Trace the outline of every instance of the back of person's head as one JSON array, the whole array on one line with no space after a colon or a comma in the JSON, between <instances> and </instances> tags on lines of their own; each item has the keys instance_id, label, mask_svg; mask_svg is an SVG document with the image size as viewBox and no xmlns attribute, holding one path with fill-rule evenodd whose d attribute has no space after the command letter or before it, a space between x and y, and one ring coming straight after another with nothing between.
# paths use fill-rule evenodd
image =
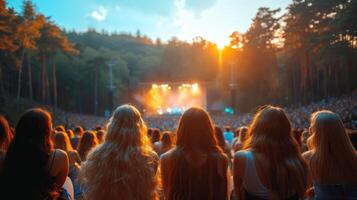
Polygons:
<instances>
[{"instance_id":1,"label":"back of person's head","mask_svg":"<svg viewBox=\"0 0 357 200\"><path fill-rule=\"evenodd\" d=\"M62 125L58 125L57 127L56 125L55 131L60 132L66 132L65 129L66 128Z\"/></svg>"},{"instance_id":2,"label":"back of person's head","mask_svg":"<svg viewBox=\"0 0 357 200\"><path fill-rule=\"evenodd\" d=\"M231 132L231 127L229 126L225 126L224 128L225 132Z\"/></svg>"},{"instance_id":3,"label":"back of person's head","mask_svg":"<svg viewBox=\"0 0 357 200\"><path fill-rule=\"evenodd\" d=\"M301 129L293 129L293 133L292 131L294 139L296 140L300 148L302 144L302 136L303 130Z\"/></svg>"},{"instance_id":4,"label":"back of person's head","mask_svg":"<svg viewBox=\"0 0 357 200\"><path fill-rule=\"evenodd\" d=\"M96 125L95 129L93 130L98 131L103 129L101 125Z\"/></svg>"},{"instance_id":5,"label":"back of person's head","mask_svg":"<svg viewBox=\"0 0 357 200\"><path fill-rule=\"evenodd\" d=\"M52 121L50 115L47 111L40 109L30 109L21 116L15 128L15 136L8 149L3 168L0 177L0 184L1 196L7 199L46 199L52 195L54 185L49 173L49 168L48 163L52 147L51 138Z\"/></svg>"},{"instance_id":6,"label":"back of person's head","mask_svg":"<svg viewBox=\"0 0 357 200\"><path fill-rule=\"evenodd\" d=\"M80 126L76 126L74 130L75 135L79 137L81 137L83 135L84 131L82 127Z\"/></svg>"},{"instance_id":7,"label":"back of person's head","mask_svg":"<svg viewBox=\"0 0 357 200\"><path fill-rule=\"evenodd\" d=\"M311 118L310 129L311 135L308 141L309 145L314 152L310 162L311 166L311 172L314 179L323 182L329 182L333 179L340 179L341 182L356 181L357 158L355 150L350 140L349 139L342 122L338 115L328 110L322 110L312 114Z\"/></svg>"},{"instance_id":8,"label":"back of person's head","mask_svg":"<svg viewBox=\"0 0 357 200\"><path fill-rule=\"evenodd\" d=\"M151 141L154 145L154 143L160 141L161 136L161 132L160 129L156 128L152 129L152 131Z\"/></svg>"},{"instance_id":9,"label":"back of person's head","mask_svg":"<svg viewBox=\"0 0 357 200\"><path fill-rule=\"evenodd\" d=\"M244 143L248 137L247 135L248 131L248 127L244 126L242 127L240 127L239 132L239 138L240 142Z\"/></svg>"},{"instance_id":10,"label":"back of person's head","mask_svg":"<svg viewBox=\"0 0 357 200\"><path fill-rule=\"evenodd\" d=\"M239 137L239 134L241 127L239 127L235 129L234 133L234 137L237 138Z\"/></svg>"},{"instance_id":11,"label":"back of person's head","mask_svg":"<svg viewBox=\"0 0 357 200\"><path fill-rule=\"evenodd\" d=\"M85 185L88 185L86 195L94 199L154 199L157 195L156 187L160 179L156 175L156 170L152 166L155 162L153 156L155 155L151 145L150 139L148 138L146 126L139 111L134 107L130 105L123 105L115 109L107 125L107 132L104 142L96 148L88 155L87 160L81 167L80 177L84 181ZM115 182L109 180L119 180ZM99 172L100 176L97 175Z\"/></svg>"},{"instance_id":12,"label":"back of person's head","mask_svg":"<svg viewBox=\"0 0 357 200\"><path fill-rule=\"evenodd\" d=\"M152 128L148 128L147 130L147 134L150 139L152 136L152 130L153 132Z\"/></svg>"},{"instance_id":13,"label":"back of person's head","mask_svg":"<svg viewBox=\"0 0 357 200\"><path fill-rule=\"evenodd\" d=\"M207 112L201 108L196 107L192 107L185 111L181 117L179 123L177 130L177 141L176 146L180 148L188 150L193 149L197 149L206 152L221 152L219 149L212 120Z\"/></svg>"},{"instance_id":14,"label":"back of person's head","mask_svg":"<svg viewBox=\"0 0 357 200\"><path fill-rule=\"evenodd\" d=\"M226 181L226 176L222 176L218 172L218 168L225 171L227 166L223 166L228 159L219 146L216 137L216 132L209 114L201 108L193 107L185 111L181 117L179 123L176 133L177 137L176 147L171 151L172 161L171 168L167 169L168 179L169 183L167 183L166 196L170 199L188 199L193 198L194 195L203 196L208 196L207 199L214 199L214 195L221 191L213 189L207 193L203 188L214 188L217 184L221 184ZM192 183L195 179L200 180L200 182ZM196 193L199 191L205 192L203 193ZM201 188L203 190L197 190L197 188ZM205 160L201 158L205 156Z\"/></svg>"},{"instance_id":15,"label":"back of person's head","mask_svg":"<svg viewBox=\"0 0 357 200\"><path fill-rule=\"evenodd\" d=\"M73 149L71 145L70 140L67 134L63 132L57 132L57 134L55 134L54 139L54 147L57 149L61 149L67 152L72 151Z\"/></svg>"},{"instance_id":16,"label":"back of person's head","mask_svg":"<svg viewBox=\"0 0 357 200\"><path fill-rule=\"evenodd\" d=\"M244 149L250 149L254 152L262 154L267 161L267 165L270 190L277 192L278 196L282 199L289 197L289 192L294 192L301 197L304 196L307 179L307 166L302 157L297 143L292 135L291 124L284 111L284 110L278 107L269 106L265 106L257 112L253 119L248 131L249 137L245 143Z\"/></svg>"},{"instance_id":17,"label":"back of person's head","mask_svg":"<svg viewBox=\"0 0 357 200\"><path fill-rule=\"evenodd\" d=\"M80 140L78 147L78 152L81 157L82 160L86 160L86 157L89 151L93 148L98 144L98 141L96 136L94 132L89 130L86 130Z\"/></svg>"},{"instance_id":18,"label":"back of person's head","mask_svg":"<svg viewBox=\"0 0 357 200\"><path fill-rule=\"evenodd\" d=\"M0 115L0 151L7 151L9 145L13 137L13 133L12 135L11 130L8 122L4 116Z\"/></svg>"},{"instance_id":19,"label":"back of person's head","mask_svg":"<svg viewBox=\"0 0 357 200\"><path fill-rule=\"evenodd\" d=\"M67 129L66 134L67 132L67 134L70 139L74 137L74 133L71 129Z\"/></svg>"},{"instance_id":20,"label":"back of person's head","mask_svg":"<svg viewBox=\"0 0 357 200\"><path fill-rule=\"evenodd\" d=\"M226 144L223 133L222 129L219 126L215 126L215 134L218 144L223 151L225 148L225 144Z\"/></svg>"},{"instance_id":21,"label":"back of person's head","mask_svg":"<svg viewBox=\"0 0 357 200\"><path fill-rule=\"evenodd\" d=\"M162 136L161 140L162 144L162 151L160 152L164 153L169 150L173 147L175 143L173 134L171 132L167 131L165 131Z\"/></svg>"},{"instance_id":22,"label":"back of person's head","mask_svg":"<svg viewBox=\"0 0 357 200\"><path fill-rule=\"evenodd\" d=\"M104 140L105 135L105 131L101 129L102 130L98 130L96 133L97 139L98 139L98 143L102 143Z\"/></svg>"}]
</instances>

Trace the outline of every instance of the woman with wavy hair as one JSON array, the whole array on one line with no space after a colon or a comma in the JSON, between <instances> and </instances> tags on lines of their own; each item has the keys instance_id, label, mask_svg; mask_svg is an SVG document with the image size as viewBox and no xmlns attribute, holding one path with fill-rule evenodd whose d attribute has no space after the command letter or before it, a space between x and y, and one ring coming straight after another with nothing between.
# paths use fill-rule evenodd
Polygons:
<instances>
[{"instance_id":1,"label":"woman with wavy hair","mask_svg":"<svg viewBox=\"0 0 357 200\"><path fill-rule=\"evenodd\" d=\"M85 131L79 142L78 147L78 152L82 161L85 161L88 153L89 153L89 151L93 149L97 144L98 146L98 140L96 135L94 131L90 131L88 130L86 131Z\"/></svg>"},{"instance_id":2,"label":"woman with wavy hair","mask_svg":"<svg viewBox=\"0 0 357 200\"><path fill-rule=\"evenodd\" d=\"M104 142L96 147L88 156L86 160L82 165L80 176L85 189L86 187L85 195L88 200L115 199L148 200L158 199L158 191L159 177L157 171L159 159L156 153L153 151L150 140L147 136L146 125L142 119L139 111L134 107L130 105L122 105L115 110L107 126L107 133Z\"/></svg>"},{"instance_id":3,"label":"woman with wavy hair","mask_svg":"<svg viewBox=\"0 0 357 200\"><path fill-rule=\"evenodd\" d=\"M357 199L357 155L355 150L349 139L342 122L338 115L330 111L324 110L313 113L311 117L310 130L311 135L307 142L311 150L303 154L308 163L311 173L315 196L314 199Z\"/></svg>"},{"instance_id":4,"label":"woman with wavy hair","mask_svg":"<svg viewBox=\"0 0 357 200\"><path fill-rule=\"evenodd\" d=\"M63 150L53 149L51 138L52 121L50 115L47 111L40 109L30 109L21 116L15 128L15 136L7 152L3 167L0 173L0 191L1 199L31 199L35 200L44 199L56 199L58 195L59 190L65 182L68 172L68 159L67 155Z\"/></svg>"},{"instance_id":5,"label":"woman with wavy hair","mask_svg":"<svg viewBox=\"0 0 357 200\"><path fill-rule=\"evenodd\" d=\"M307 185L307 177L308 175L307 166L301 155L298 145L292 134L291 124L283 109L271 106L266 106L256 114L249 128L248 133L249 137L245 143L242 151L239 151L235 154L233 167L234 189L237 199L303 199Z\"/></svg>"},{"instance_id":6,"label":"woman with wavy hair","mask_svg":"<svg viewBox=\"0 0 357 200\"><path fill-rule=\"evenodd\" d=\"M228 159L219 146L215 135L215 131L210 117L207 112L200 108L193 107L185 111L180 120L177 130L177 138L176 147L162 155L161 160L161 168L164 193L167 200L194 200L198 199L211 200L225 200L229 199L228 184Z\"/></svg>"}]
</instances>

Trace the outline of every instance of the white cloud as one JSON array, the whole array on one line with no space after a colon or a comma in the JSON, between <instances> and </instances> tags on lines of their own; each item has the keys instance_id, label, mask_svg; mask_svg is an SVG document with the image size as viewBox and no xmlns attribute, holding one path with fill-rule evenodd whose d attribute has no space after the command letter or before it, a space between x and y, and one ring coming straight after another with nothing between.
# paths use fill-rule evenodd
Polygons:
<instances>
[{"instance_id":1,"label":"white cloud","mask_svg":"<svg viewBox=\"0 0 357 200\"><path fill-rule=\"evenodd\" d=\"M116 5L115 8L116 11L120 11L121 9L122 8L118 5Z\"/></svg>"},{"instance_id":2,"label":"white cloud","mask_svg":"<svg viewBox=\"0 0 357 200\"><path fill-rule=\"evenodd\" d=\"M101 6L96 10L95 10L90 13L90 17L98 21L102 21L106 19L107 14L107 10L102 6Z\"/></svg>"}]
</instances>

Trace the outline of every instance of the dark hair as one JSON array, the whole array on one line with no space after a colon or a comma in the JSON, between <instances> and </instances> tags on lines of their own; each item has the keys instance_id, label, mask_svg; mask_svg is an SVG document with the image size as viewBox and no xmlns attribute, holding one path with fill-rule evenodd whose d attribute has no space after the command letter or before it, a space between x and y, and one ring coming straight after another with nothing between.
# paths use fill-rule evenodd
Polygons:
<instances>
[{"instance_id":1,"label":"dark hair","mask_svg":"<svg viewBox=\"0 0 357 200\"><path fill-rule=\"evenodd\" d=\"M353 130L355 131L351 131L349 134L349 137L351 141L351 142L353 145L356 151L357 149L357 131Z\"/></svg>"},{"instance_id":2,"label":"dark hair","mask_svg":"<svg viewBox=\"0 0 357 200\"><path fill-rule=\"evenodd\" d=\"M6 151L8 148L13 137L10 127L8 122L4 116L0 115L0 150Z\"/></svg>"},{"instance_id":3,"label":"dark hair","mask_svg":"<svg viewBox=\"0 0 357 200\"><path fill-rule=\"evenodd\" d=\"M160 141L161 135L161 131L157 128L156 128L152 130L152 134L151 141L153 144L156 142Z\"/></svg>"},{"instance_id":4,"label":"dark hair","mask_svg":"<svg viewBox=\"0 0 357 200\"><path fill-rule=\"evenodd\" d=\"M223 151L225 148L225 141L222 129L220 127L216 126L215 127L215 134L218 144L221 148Z\"/></svg>"},{"instance_id":5,"label":"dark hair","mask_svg":"<svg viewBox=\"0 0 357 200\"><path fill-rule=\"evenodd\" d=\"M50 170L48 165L52 148L51 137L51 127L52 125L51 116L47 111L40 109L30 109L21 116L15 128L15 136L8 149L3 168L0 174L0 195L6 199L43 199L52 198L55 193L54 181L50 175Z\"/></svg>"},{"instance_id":6,"label":"dark hair","mask_svg":"<svg viewBox=\"0 0 357 200\"><path fill-rule=\"evenodd\" d=\"M65 129L63 125L59 125L57 126L56 126L55 130L59 132L66 132Z\"/></svg>"},{"instance_id":7,"label":"dark hair","mask_svg":"<svg viewBox=\"0 0 357 200\"><path fill-rule=\"evenodd\" d=\"M84 131L82 127L80 126L76 126L74 130L75 135L78 135L80 137L83 135Z\"/></svg>"}]
</instances>

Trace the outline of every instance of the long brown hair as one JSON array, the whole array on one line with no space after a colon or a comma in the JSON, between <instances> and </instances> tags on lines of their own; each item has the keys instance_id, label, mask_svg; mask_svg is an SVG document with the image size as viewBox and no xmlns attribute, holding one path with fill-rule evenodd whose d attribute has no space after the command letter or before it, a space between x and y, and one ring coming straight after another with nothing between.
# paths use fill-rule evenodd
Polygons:
<instances>
[{"instance_id":1,"label":"long brown hair","mask_svg":"<svg viewBox=\"0 0 357 200\"><path fill-rule=\"evenodd\" d=\"M312 134L308 141L313 153L311 157L310 166L313 179L319 182L326 183L330 183L337 180L340 183L352 182L357 184L357 159L356 152L348 137L341 120L337 114L327 110L324 110L313 113L311 117L310 131Z\"/></svg>"},{"instance_id":2,"label":"long brown hair","mask_svg":"<svg viewBox=\"0 0 357 200\"><path fill-rule=\"evenodd\" d=\"M269 184L267 187L272 191L277 193L280 199L287 198L295 193L302 197L303 197L306 189L307 179L307 166L301 155L298 145L292 134L291 124L283 109L271 106L267 106L260 110L255 116L250 126L247 134L249 137L244 145L244 149L248 149L261 154L268 160L268 178Z\"/></svg>"},{"instance_id":3,"label":"long brown hair","mask_svg":"<svg viewBox=\"0 0 357 200\"><path fill-rule=\"evenodd\" d=\"M185 111L183 115L181 116L177 130L177 139L176 146L172 151L172 157L173 157L171 165L167 172L168 176L167 180L168 182L166 192L167 192L166 197L171 200L182 199L190 199L195 191L192 189L200 186L194 185L193 184L195 172L199 171L208 170L208 174L203 175L208 178L206 183L199 183L207 185L209 191L206 191L208 199L214 199L218 190L217 185L221 184L214 181L218 175L217 168L219 162L227 159L222 150L219 146L216 138L213 123L208 113L200 108L194 107ZM209 165L205 170L201 167L194 166L195 161L187 162L187 156L196 151L198 151L207 155L207 162ZM219 192L226 190L227 185L222 188L221 187ZM226 181L226 177L221 177L218 179ZM220 199L224 199L221 195Z\"/></svg>"},{"instance_id":4,"label":"long brown hair","mask_svg":"<svg viewBox=\"0 0 357 200\"><path fill-rule=\"evenodd\" d=\"M60 149L66 151L67 153L71 151L73 151L72 144L71 146L70 140L67 134L68 133L61 132L57 132L54 136L54 146L56 149Z\"/></svg>"},{"instance_id":5,"label":"long brown hair","mask_svg":"<svg viewBox=\"0 0 357 200\"><path fill-rule=\"evenodd\" d=\"M89 151L95 147L98 143L97 137L93 131L85 131L83 135L80 140L78 147L78 152L82 160L86 160L87 155Z\"/></svg>"}]
</instances>

